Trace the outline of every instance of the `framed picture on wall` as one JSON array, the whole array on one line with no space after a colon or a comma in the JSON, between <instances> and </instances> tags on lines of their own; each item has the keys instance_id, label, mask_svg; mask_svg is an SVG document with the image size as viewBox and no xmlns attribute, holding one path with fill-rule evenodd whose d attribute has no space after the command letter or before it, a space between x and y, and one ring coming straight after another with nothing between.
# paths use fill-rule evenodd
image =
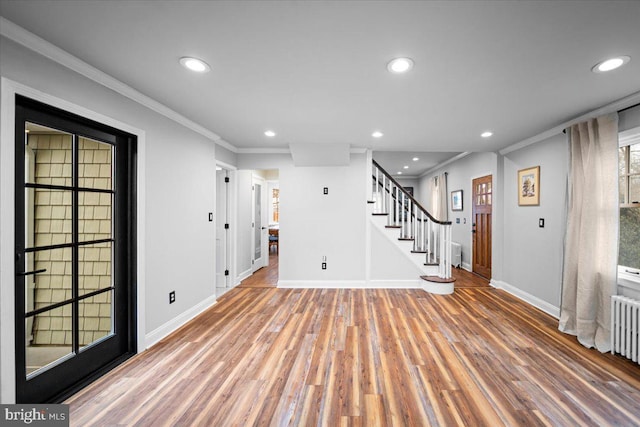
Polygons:
<instances>
[{"instance_id":1,"label":"framed picture on wall","mask_svg":"<svg viewBox=\"0 0 640 427\"><path fill-rule=\"evenodd\" d=\"M518 202L519 206L538 206L540 202L540 166L518 170Z\"/></svg>"},{"instance_id":2,"label":"framed picture on wall","mask_svg":"<svg viewBox=\"0 0 640 427\"><path fill-rule=\"evenodd\" d=\"M451 207L452 211L462 211L463 209L463 190L457 190L451 192Z\"/></svg>"}]
</instances>

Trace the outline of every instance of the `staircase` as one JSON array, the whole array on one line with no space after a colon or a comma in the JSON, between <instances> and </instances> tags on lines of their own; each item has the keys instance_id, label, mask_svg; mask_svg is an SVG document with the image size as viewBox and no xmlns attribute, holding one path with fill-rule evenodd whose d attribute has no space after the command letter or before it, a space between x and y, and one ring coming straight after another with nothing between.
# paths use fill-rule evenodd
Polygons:
<instances>
[{"instance_id":1,"label":"staircase","mask_svg":"<svg viewBox=\"0 0 640 427\"><path fill-rule=\"evenodd\" d=\"M451 274L451 222L438 221L425 209L389 174L376 162L372 159L372 193L369 201L372 224L381 230L385 236L395 243L419 269L423 274L419 275L423 282L422 288L428 292L439 294L453 294L455 280Z\"/></svg>"}]
</instances>

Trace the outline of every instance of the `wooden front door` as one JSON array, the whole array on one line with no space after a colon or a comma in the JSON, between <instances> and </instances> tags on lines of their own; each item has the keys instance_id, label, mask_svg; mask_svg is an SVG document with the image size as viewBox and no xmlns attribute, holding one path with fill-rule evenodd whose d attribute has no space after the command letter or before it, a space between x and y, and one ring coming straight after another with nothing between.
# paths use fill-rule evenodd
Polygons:
<instances>
[{"instance_id":1,"label":"wooden front door","mask_svg":"<svg viewBox=\"0 0 640 427\"><path fill-rule=\"evenodd\" d=\"M491 225L492 219L492 204L493 200L492 185L492 175L484 176L473 180L472 203L472 225L473 241L472 268L474 272L488 279L491 279L491 257L492 245L491 241L492 237Z\"/></svg>"}]
</instances>

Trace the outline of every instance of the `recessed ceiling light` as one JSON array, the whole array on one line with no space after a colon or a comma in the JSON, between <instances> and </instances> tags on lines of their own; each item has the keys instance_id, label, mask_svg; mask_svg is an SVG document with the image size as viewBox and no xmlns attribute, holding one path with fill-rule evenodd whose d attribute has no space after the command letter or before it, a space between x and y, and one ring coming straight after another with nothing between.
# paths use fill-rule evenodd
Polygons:
<instances>
[{"instance_id":1,"label":"recessed ceiling light","mask_svg":"<svg viewBox=\"0 0 640 427\"><path fill-rule=\"evenodd\" d=\"M413 60L409 58L395 58L388 63L387 68L389 72L396 73L404 73L412 69L414 64Z\"/></svg>"},{"instance_id":2,"label":"recessed ceiling light","mask_svg":"<svg viewBox=\"0 0 640 427\"><path fill-rule=\"evenodd\" d=\"M210 71L210 66L205 62L199 59L191 57L182 57L179 61L181 65L190 70L193 71L202 73Z\"/></svg>"},{"instance_id":3,"label":"recessed ceiling light","mask_svg":"<svg viewBox=\"0 0 640 427\"><path fill-rule=\"evenodd\" d=\"M403 172L399 171L398 170L397 175L402 175L402 173Z\"/></svg>"},{"instance_id":4,"label":"recessed ceiling light","mask_svg":"<svg viewBox=\"0 0 640 427\"><path fill-rule=\"evenodd\" d=\"M408 169L409 167L410 166L407 165L403 166L403 169Z\"/></svg>"},{"instance_id":5,"label":"recessed ceiling light","mask_svg":"<svg viewBox=\"0 0 640 427\"><path fill-rule=\"evenodd\" d=\"M416 161L420 160L419 159L418 157L415 157L411 160Z\"/></svg>"},{"instance_id":6,"label":"recessed ceiling light","mask_svg":"<svg viewBox=\"0 0 640 427\"><path fill-rule=\"evenodd\" d=\"M602 73L616 69L624 65L629 62L631 58L628 56L618 56L620 57L611 58L601 62L592 67L592 71L595 73Z\"/></svg>"},{"instance_id":7,"label":"recessed ceiling light","mask_svg":"<svg viewBox=\"0 0 640 427\"><path fill-rule=\"evenodd\" d=\"M383 135L383 133L379 131L375 131L372 133L372 137L377 138L381 138Z\"/></svg>"},{"instance_id":8,"label":"recessed ceiling light","mask_svg":"<svg viewBox=\"0 0 640 427\"><path fill-rule=\"evenodd\" d=\"M483 138L488 138L492 136L494 134L490 131L486 131L481 134L482 139Z\"/></svg>"},{"instance_id":9,"label":"recessed ceiling light","mask_svg":"<svg viewBox=\"0 0 640 427\"><path fill-rule=\"evenodd\" d=\"M277 134L275 132L271 130L268 130L263 133L268 137L273 137Z\"/></svg>"}]
</instances>

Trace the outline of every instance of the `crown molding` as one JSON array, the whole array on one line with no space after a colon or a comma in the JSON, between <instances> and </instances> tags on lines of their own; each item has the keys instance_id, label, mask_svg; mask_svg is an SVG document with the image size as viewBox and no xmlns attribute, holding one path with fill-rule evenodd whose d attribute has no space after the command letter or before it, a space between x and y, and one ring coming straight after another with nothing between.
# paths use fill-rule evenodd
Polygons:
<instances>
[{"instance_id":1,"label":"crown molding","mask_svg":"<svg viewBox=\"0 0 640 427\"><path fill-rule=\"evenodd\" d=\"M223 139L218 135L206 128L196 123L166 106L85 62L64 50L8 20L0 15L0 35L5 37L73 71L138 103L199 134L213 141L217 144L235 153L237 152L237 148Z\"/></svg>"},{"instance_id":2,"label":"crown molding","mask_svg":"<svg viewBox=\"0 0 640 427\"><path fill-rule=\"evenodd\" d=\"M419 176L420 178L424 177L437 170L447 165L463 158L471 154L471 152L463 152L429 169L424 172Z\"/></svg>"},{"instance_id":3,"label":"crown molding","mask_svg":"<svg viewBox=\"0 0 640 427\"><path fill-rule=\"evenodd\" d=\"M532 144L540 142L560 133L567 128L575 124L603 115L619 111L630 107L640 102L640 92L636 92L628 96L613 102L602 107L582 115L546 131L499 150L499 154L504 155L523 148Z\"/></svg>"},{"instance_id":4,"label":"crown molding","mask_svg":"<svg viewBox=\"0 0 640 427\"><path fill-rule=\"evenodd\" d=\"M237 148L236 154L290 154L290 150L287 148Z\"/></svg>"}]
</instances>

